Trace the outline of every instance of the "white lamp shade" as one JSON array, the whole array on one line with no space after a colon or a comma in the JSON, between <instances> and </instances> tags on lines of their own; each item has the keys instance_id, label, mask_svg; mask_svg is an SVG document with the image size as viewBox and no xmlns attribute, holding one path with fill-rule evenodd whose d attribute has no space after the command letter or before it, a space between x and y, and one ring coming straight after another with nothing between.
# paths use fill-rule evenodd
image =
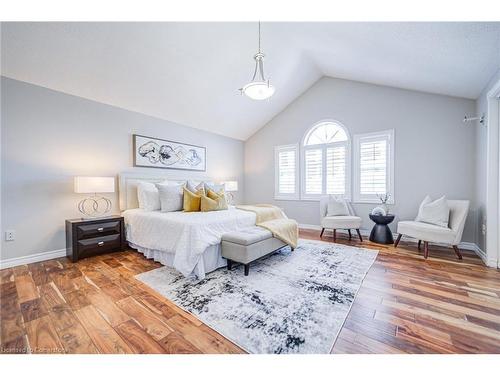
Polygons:
<instances>
[{"instance_id":1,"label":"white lamp shade","mask_svg":"<svg viewBox=\"0 0 500 375\"><path fill-rule=\"evenodd\" d=\"M223 183L225 187L225 191L228 192L234 192L238 191L238 181L225 181L221 183Z\"/></svg>"},{"instance_id":2,"label":"white lamp shade","mask_svg":"<svg viewBox=\"0 0 500 375\"><path fill-rule=\"evenodd\" d=\"M115 177L86 177L78 176L74 178L74 189L75 193L113 193L115 190Z\"/></svg>"}]
</instances>

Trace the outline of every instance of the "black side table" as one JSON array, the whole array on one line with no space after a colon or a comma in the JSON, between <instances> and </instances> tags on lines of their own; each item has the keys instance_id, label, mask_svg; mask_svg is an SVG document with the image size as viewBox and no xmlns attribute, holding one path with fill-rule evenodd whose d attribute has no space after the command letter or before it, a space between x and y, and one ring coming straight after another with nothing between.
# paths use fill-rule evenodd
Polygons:
<instances>
[{"instance_id":1,"label":"black side table","mask_svg":"<svg viewBox=\"0 0 500 375\"><path fill-rule=\"evenodd\" d=\"M393 244L394 242L392 233L388 225L394 220L395 216L393 215L374 215L370 214L369 217L375 224L371 231L370 235L369 240L376 243L385 244Z\"/></svg>"}]
</instances>

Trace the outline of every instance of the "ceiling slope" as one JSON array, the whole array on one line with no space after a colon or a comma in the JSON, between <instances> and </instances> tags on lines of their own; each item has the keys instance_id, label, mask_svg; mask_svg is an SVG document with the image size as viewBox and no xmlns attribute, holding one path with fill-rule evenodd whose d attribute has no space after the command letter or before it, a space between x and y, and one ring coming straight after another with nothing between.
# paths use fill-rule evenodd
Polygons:
<instances>
[{"instance_id":1,"label":"ceiling slope","mask_svg":"<svg viewBox=\"0 0 500 375\"><path fill-rule=\"evenodd\" d=\"M252 58L257 48L257 23L2 23L2 75L56 90L242 140L246 139L282 110L323 75L441 94L471 98L476 98L500 65L500 23L262 23L262 50L266 54L265 72L277 89L271 100L259 102L241 96L238 89L250 80L254 67Z\"/></svg>"}]
</instances>

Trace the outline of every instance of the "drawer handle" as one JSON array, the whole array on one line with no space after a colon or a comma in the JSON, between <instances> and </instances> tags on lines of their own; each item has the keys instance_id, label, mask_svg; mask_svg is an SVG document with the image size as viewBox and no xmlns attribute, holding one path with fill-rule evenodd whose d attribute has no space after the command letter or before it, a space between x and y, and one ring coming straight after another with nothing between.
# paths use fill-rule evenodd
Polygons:
<instances>
[{"instance_id":1,"label":"drawer handle","mask_svg":"<svg viewBox=\"0 0 500 375\"><path fill-rule=\"evenodd\" d=\"M101 241L97 243L98 246L102 246L105 244L103 243L105 242Z\"/></svg>"},{"instance_id":2,"label":"drawer handle","mask_svg":"<svg viewBox=\"0 0 500 375\"><path fill-rule=\"evenodd\" d=\"M96 229L98 230L96 231L100 232L104 231L104 228L102 227L100 227Z\"/></svg>"}]
</instances>

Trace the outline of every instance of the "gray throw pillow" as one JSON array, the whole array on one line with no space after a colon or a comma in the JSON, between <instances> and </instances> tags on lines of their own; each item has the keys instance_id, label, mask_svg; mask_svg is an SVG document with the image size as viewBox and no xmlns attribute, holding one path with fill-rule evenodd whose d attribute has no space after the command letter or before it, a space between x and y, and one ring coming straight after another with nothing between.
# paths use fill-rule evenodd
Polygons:
<instances>
[{"instance_id":1,"label":"gray throw pillow","mask_svg":"<svg viewBox=\"0 0 500 375\"><path fill-rule=\"evenodd\" d=\"M159 192L160 203L162 212L166 212L181 211L183 208L183 185L167 185L157 184L156 186Z\"/></svg>"}]
</instances>

